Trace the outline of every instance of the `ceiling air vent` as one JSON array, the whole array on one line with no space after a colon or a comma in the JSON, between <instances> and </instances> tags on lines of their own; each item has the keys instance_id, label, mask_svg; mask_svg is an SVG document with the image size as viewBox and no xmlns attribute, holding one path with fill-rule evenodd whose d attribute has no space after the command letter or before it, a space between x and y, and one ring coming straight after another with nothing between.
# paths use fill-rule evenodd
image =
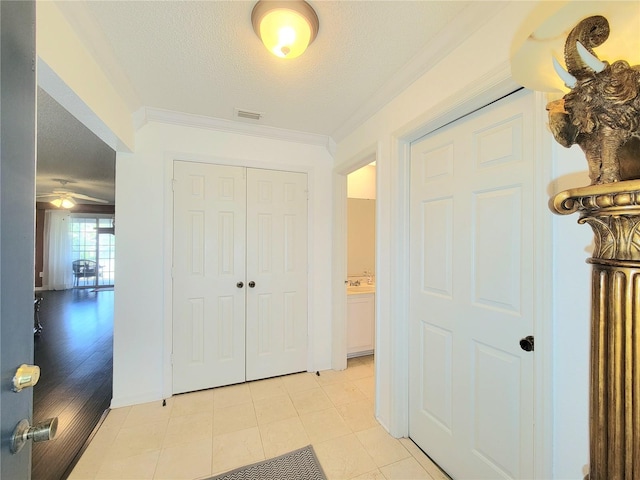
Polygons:
<instances>
[{"instance_id":1,"label":"ceiling air vent","mask_svg":"<svg viewBox=\"0 0 640 480\"><path fill-rule=\"evenodd\" d=\"M238 118L246 120L256 121L260 121L263 115L263 114L259 112L255 112L236 108L235 111L235 116Z\"/></svg>"}]
</instances>

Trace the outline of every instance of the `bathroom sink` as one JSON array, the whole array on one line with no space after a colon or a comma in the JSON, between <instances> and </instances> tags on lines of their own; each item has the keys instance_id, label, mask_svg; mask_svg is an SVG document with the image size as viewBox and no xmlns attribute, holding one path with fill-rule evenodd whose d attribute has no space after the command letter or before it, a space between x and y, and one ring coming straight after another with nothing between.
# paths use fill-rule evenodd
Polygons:
<instances>
[{"instance_id":1,"label":"bathroom sink","mask_svg":"<svg viewBox=\"0 0 640 480\"><path fill-rule=\"evenodd\" d=\"M347 293L350 294L356 294L375 293L375 285L367 284L361 284L363 285L355 286L347 286Z\"/></svg>"}]
</instances>

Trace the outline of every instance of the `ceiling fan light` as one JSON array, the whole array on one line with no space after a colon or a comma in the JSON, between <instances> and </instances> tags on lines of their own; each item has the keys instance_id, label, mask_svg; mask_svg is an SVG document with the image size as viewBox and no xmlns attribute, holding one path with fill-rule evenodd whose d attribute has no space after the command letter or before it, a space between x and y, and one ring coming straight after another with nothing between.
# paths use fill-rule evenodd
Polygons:
<instances>
[{"instance_id":1,"label":"ceiling fan light","mask_svg":"<svg viewBox=\"0 0 640 480\"><path fill-rule=\"evenodd\" d=\"M303 0L289 1L260 0L255 6L252 12L252 22L254 30L267 49L278 57L290 59L300 56L313 41L317 34L319 25L317 15L310 5Z\"/></svg>"},{"instance_id":2,"label":"ceiling fan light","mask_svg":"<svg viewBox=\"0 0 640 480\"><path fill-rule=\"evenodd\" d=\"M67 197L59 197L49 202L53 205L58 208L68 209L73 208L76 204L71 198Z\"/></svg>"},{"instance_id":3,"label":"ceiling fan light","mask_svg":"<svg viewBox=\"0 0 640 480\"><path fill-rule=\"evenodd\" d=\"M71 198L66 198L62 200L62 208L69 209L69 208L73 208L76 204Z\"/></svg>"}]
</instances>

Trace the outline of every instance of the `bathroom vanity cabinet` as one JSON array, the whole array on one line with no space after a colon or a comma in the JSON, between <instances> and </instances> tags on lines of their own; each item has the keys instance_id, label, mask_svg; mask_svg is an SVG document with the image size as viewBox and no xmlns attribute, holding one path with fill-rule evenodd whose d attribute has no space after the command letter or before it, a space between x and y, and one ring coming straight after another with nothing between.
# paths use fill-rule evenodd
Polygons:
<instances>
[{"instance_id":1,"label":"bathroom vanity cabinet","mask_svg":"<svg viewBox=\"0 0 640 480\"><path fill-rule=\"evenodd\" d=\"M372 354L374 350L375 328L375 293L371 292L364 293L355 291L348 292L347 299L347 357L353 357Z\"/></svg>"}]
</instances>

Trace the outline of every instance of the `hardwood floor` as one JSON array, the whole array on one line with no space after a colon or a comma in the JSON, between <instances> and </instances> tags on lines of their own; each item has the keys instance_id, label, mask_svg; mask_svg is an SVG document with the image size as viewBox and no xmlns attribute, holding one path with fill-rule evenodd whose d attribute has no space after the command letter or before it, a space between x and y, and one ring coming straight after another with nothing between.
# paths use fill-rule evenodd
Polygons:
<instances>
[{"instance_id":1,"label":"hardwood floor","mask_svg":"<svg viewBox=\"0 0 640 480\"><path fill-rule=\"evenodd\" d=\"M37 480L59 480L67 477L80 451L104 412L109 406L112 397L113 315L113 290L72 289L64 291L41 291L43 299L40 310L40 321L43 327L41 335L35 337L34 350L35 364L41 367L41 379L34 389L34 423L57 416L59 420L58 434L54 440L33 444L32 465L32 479Z\"/></svg>"}]
</instances>

